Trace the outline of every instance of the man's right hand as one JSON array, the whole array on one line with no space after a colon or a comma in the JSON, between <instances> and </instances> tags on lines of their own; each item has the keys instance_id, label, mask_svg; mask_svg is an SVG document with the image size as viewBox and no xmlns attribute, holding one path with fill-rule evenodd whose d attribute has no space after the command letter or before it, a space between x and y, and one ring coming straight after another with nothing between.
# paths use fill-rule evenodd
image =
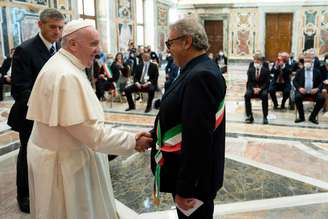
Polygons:
<instances>
[{"instance_id":1,"label":"man's right hand","mask_svg":"<svg viewBox=\"0 0 328 219\"><path fill-rule=\"evenodd\" d=\"M151 134L148 132L141 132L137 134L136 135L136 143L135 150L139 152L145 152L150 146L153 141Z\"/></svg>"},{"instance_id":2,"label":"man's right hand","mask_svg":"<svg viewBox=\"0 0 328 219\"><path fill-rule=\"evenodd\" d=\"M306 94L306 92L305 88L299 88L299 92L302 94Z\"/></svg>"},{"instance_id":3,"label":"man's right hand","mask_svg":"<svg viewBox=\"0 0 328 219\"><path fill-rule=\"evenodd\" d=\"M255 94L259 94L260 90L260 88L253 88L254 95Z\"/></svg>"}]
</instances>

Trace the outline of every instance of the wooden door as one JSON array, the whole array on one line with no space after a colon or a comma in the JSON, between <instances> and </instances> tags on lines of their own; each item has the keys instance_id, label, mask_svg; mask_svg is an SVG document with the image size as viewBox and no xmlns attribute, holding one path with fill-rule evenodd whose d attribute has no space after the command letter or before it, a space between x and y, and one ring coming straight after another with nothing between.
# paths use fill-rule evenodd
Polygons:
<instances>
[{"instance_id":1,"label":"wooden door","mask_svg":"<svg viewBox=\"0 0 328 219\"><path fill-rule=\"evenodd\" d=\"M209 48L208 53L213 53L214 57L218 54L219 50L223 50L223 21L221 20L205 20L205 30L207 34L209 42L210 47Z\"/></svg>"},{"instance_id":2,"label":"wooden door","mask_svg":"<svg viewBox=\"0 0 328 219\"><path fill-rule=\"evenodd\" d=\"M293 14L285 13L281 14L267 14L266 17L266 30L265 51L265 55L268 60L273 61L276 59L278 53L281 52L286 52L290 53L291 51L292 35L292 30Z\"/></svg>"}]
</instances>

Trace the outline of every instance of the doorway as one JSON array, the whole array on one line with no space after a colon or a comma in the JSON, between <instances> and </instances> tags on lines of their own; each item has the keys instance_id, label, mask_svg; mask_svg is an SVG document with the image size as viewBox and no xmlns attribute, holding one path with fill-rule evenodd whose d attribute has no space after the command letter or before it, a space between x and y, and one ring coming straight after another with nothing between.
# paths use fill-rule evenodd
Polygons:
<instances>
[{"instance_id":1,"label":"doorway","mask_svg":"<svg viewBox=\"0 0 328 219\"><path fill-rule=\"evenodd\" d=\"M286 52L291 53L292 36L292 32L293 14L289 13L270 14L270 13L266 15L266 24L265 55L267 60L271 61L271 62L275 60L279 52Z\"/></svg>"},{"instance_id":2,"label":"doorway","mask_svg":"<svg viewBox=\"0 0 328 219\"><path fill-rule=\"evenodd\" d=\"M217 55L220 50L223 50L223 21L221 20L205 20L205 30L207 34L210 47L209 48L208 53L213 53L214 57Z\"/></svg>"}]
</instances>

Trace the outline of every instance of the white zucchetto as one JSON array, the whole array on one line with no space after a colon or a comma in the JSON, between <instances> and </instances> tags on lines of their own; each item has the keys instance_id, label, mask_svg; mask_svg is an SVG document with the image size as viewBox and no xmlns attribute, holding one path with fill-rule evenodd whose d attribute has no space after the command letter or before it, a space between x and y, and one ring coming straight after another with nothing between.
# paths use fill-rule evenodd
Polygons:
<instances>
[{"instance_id":1,"label":"white zucchetto","mask_svg":"<svg viewBox=\"0 0 328 219\"><path fill-rule=\"evenodd\" d=\"M73 20L69 22L64 26L62 34L62 37L64 37L77 31L80 29L90 26L93 26L91 22L84 20Z\"/></svg>"}]
</instances>

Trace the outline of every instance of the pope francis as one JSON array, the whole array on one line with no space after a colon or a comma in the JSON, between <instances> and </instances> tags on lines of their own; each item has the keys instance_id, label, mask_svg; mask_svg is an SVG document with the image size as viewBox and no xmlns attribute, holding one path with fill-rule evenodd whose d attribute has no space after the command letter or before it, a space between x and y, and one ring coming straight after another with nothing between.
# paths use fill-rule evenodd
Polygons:
<instances>
[{"instance_id":1,"label":"pope francis","mask_svg":"<svg viewBox=\"0 0 328 219\"><path fill-rule=\"evenodd\" d=\"M33 130L28 145L27 155L29 176L30 196L31 218L58 219L113 219L118 218L115 207L115 203L110 179L108 162L106 154L128 155L136 151L144 151L149 145L152 140L146 132L135 135L120 131L104 126L104 114L101 106L85 74L84 69L91 66L95 55L99 53L99 35L95 28L85 21L75 20L70 22L64 27L62 37L62 47L44 66L41 70L34 85L28 104L29 108L27 118L34 121Z\"/></svg>"}]
</instances>

